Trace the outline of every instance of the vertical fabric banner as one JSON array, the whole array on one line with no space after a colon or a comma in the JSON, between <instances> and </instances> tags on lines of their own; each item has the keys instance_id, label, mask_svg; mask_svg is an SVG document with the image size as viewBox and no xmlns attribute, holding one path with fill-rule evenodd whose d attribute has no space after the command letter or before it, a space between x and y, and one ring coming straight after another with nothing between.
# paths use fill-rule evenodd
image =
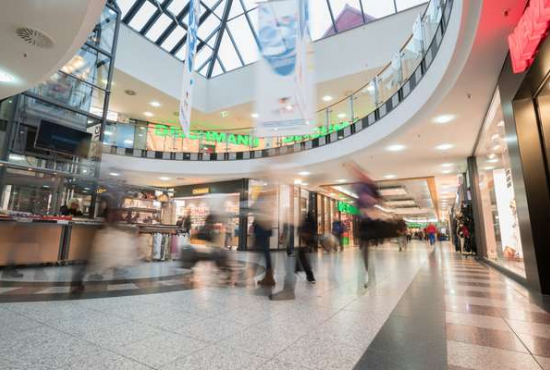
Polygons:
<instances>
[{"instance_id":1,"label":"vertical fabric banner","mask_svg":"<svg viewBox=\"0 0 550 370\"><path fill-rule=\"evenodd\" d=\"M309 34L308 23L309 16L307 0L277 0L258 4L259 28L258 34L260 46L261 58L257 65L257 93L256 110L258 115L255 134L262 137L312 134L315 127L315 83L313 73L313 50Z\"/></svg>"},{"instance_id":2,"label":"vertical fabric banner","mask_svg":"<svg viewBox=\"0 0 550 370\"><path fill-rule=\"evenodd\" d=\"M197 35L200 12L200 0L190 0L189 17L187 39L187 51L184 65L184 69L182 83L182 88L179 111L179 118L182 129L185 134L189 134L190 130L191 122L192 100L195 81L194 78L194 65L197 42Z\"/></svg>"}]
</instances>

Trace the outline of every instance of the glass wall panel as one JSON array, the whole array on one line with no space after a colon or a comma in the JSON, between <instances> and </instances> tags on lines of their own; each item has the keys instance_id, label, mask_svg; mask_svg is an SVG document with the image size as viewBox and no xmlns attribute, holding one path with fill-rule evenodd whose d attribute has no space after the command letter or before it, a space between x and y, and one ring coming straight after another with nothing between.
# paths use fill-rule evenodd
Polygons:
<instances>
[{"instance_id":1,"label":"glass wall panel","mask_svg":"<svg viewBox=\"0 0 550 370\"><path fill-rule=\"evenodd\" d=\"M500 96L497 92L485 123L476 154L476 158L479 175L479 184L483 221L485 228L486 253L485 257L497 263L519 275L525 277L525 269L521 239L516 207L514 188L511 171L511 167L500 101Z\"/></svg>"}]
</instances>

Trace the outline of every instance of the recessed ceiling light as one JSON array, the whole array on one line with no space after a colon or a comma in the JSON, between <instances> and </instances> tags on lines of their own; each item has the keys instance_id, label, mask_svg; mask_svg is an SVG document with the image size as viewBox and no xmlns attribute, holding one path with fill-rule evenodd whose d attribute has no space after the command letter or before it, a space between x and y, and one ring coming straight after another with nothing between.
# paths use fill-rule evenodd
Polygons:
<instances>
[{"instance_id":1,"label":"recessed ceiling light","mask_svg":"<svg viewBox=\"0 0 550 370\"><path fill-rule=\"evenodd\" d=\"M82 173L88 173L88 170L84 169L83 168Z\"/></svg>"},{"instance_id":2,"label":"recessed ceiling light","mask_svg":"<svg viewBox=\"0 0 550 370\"><path fill-rule=\"evenodd\" d=\"M346 117L346 113L341 113L336 116L339 118L345 118Z\"/></svg>"},{"instance_id":3,"label":"recessed ceiling light","mask_svg":"<svg viewBox=\"0 0 550 370\"><path fill-rule=\"evenodd\" d=\"M132 90L128 90L130 89L126 90L125 89L125 93L130 96L135 96L136 94L136 92Z\"/></svg>"},{"instance_id":4,"label":"recessed ceiling light","mask_svg":"<svg viewBox=\"0 0 550 370\"><path fill-rule=\"evenodd\" d=\"M152 117L154 114L150 112L144 112L144 115L148 117Z\"/></svg>"},{"instance_id":5,"label":"recessed ceiling light","mask_svg":"<svg viewBox=\"0 0 550 370\"><path fill-rule=\"evenodd\" d=\"M441 165L444 167L453 167L453 164L451 163L445 163Z\"/></svg>"},{"instance_id":6,"label":"recessed ceiling light","mask_svg":"<svg viewBox=\"0 0 550 370\"><path fill-rule=\"evenodd\" d=\"M91 124L95 121L92 120L88 120L87 123L89 124Z\"/></svg>"},{"instance_id":7,"label":"recessed ceiling light","mask_svg":"<svg viewBox=\"0 0 550 370\"><path fill-rule=\"evenodd\" d=\"M369 84L363 91L373 92L375 90L375 86L371 84Z\"/></svg>"},{"instance_id":8,"label":"recessed ceiling light","mask_svg":"<svg viewBox=\"0 0 550 370\"><path fill-rule=\"evenodd\" d=\"M492 159L485 161L488 163L498 163L499 161L499 160L495 158L496 159Z\"/></svg>"},{"instance_id":9,"label":"recessed ceiling light","mask_svg":"<svg viewBox=\"0 0 550 370\"><path fill-rule=\"evenodd\" d=\"M294 179L294 184L297 185L301 184L301 180L297 179L295 181Z\"/></svg>"},{"instance_id":10,"label":"recessed ceiling light","mask_svg":"<svg viewBox=\"0 0 550 370\"><path fill-rule=\"evenodd\" d=\"M301 183L301 185L306 186L310 185L307 183Z\"/></svg>"},{"instance_id":11,"label":"recessed ceiling light","mask_svg":"<svg viewBox=\"0 0 550 370\"><path fill-rule=\"evenodd\" d=\"M490 171L495 169L495 167L493 166L489 166L484 168L486 169L484 170Z\"/></svg>"},{"instance_id":12,"label":"recessed ceiling light","mask_svg":"<svg viewBox=\"0 0 550 370\"><path fill-rule=\"evenodd\" d=\"M332 101L333 100L332 96L328 95L322 97L323 101L328 102Z\"/></svg>"},{"instance_id":13,"label":"recessed ceiling light","mask_svg":"<svg viewBox=\"0 0 550 370\"><path fill-rule=\"evenodd\" d=\"M491 159L492 159L496 158L496 154L492 153L490 153L487 157Z\"/></svg>"},{"instance_id":14,"label":"recessed ceiling light","mask_svg":"<svg viewBox=\"0 0 550 370\"><path fill-rule=\"evenodd\" d=\"M9 156L9 160L17 161L21 161L25 159L23 156L16 154L10 154Z\"/></svg>"},{"instance_id":15,"label":"recessed ceiling light","mask_svg":"<svg viewBox=\"0 0 550 370\"><path fill-rule=\"evenodd\" d=\"M344 183L347 182L347 179L338 179L336 182L340 183Z\"/></svg>"},{"instance_id":16,"label":"recessed ceiling light","mask_svg":"<svg viewBox=\"0 0 550 370\"><path fill-rule=\"evenodd\" d=\"M403 145L397 144L395 145L391 145L387 147L386 146L386 150L390 151L394 151L395 152L404 150L406 147Z\"/></svg>"},{"instance_id":17,"label":"recessed ceiling light","mask_svg":"<svg viewBox=\"0 0 550 370\"><path fill-rule=\"evenodd\" d=\"M121 175L118 173L112 172L108 174L112 176L114 177L117 177Z\"/></svg>"},{"instance_id":18,"label":"recessed ceiling light","mask_svg":"<svg viewBox=\"0 0 550 370\"><path fill-rule=\"evenodd\" d=\"M7 83L12 82L14 81L14 77L6 72L0 71L0 82Z\"/></svg>"},{"instance_id":19,"label":"recessed ceiling light","mask_svg":"<svg viewBox=\"0 0 550 370\"><path fill-rule=\"evenodd\" d=\"M443 114L445 115L440 115L434 118L433 121L435 123L440 124L444 124L448 123L452 121L456 118L456 116L451 114Z\"/></svg>"},{"instance_id":20,"label":"recessed ceiling light","mask_svg":"<svg viewBox=\"0 0 550 370\"><path fill-rule=\"evenodd\" d=\"M397 177L398 176L391 174L387 174L389 175L385 175L384 178L387 179L396 179Z\"/></svg>"},{"instance_id":21,"label":"recessed ceiling light","mask_svg":"<svg viewBox=\"0 0 550 370\"><path fill-rule=\"evenodd\" d=\"M454 145L450 144L442 144L436 147L437 150L445 151L443 150L448 150L454 147Z\"/></svg>"},{"instance_id":22,"label":"recessed ceiling light","mask_svg":"<svg viewBox=\"0 0 550 370\"><path fill-rule=\"evenodd\" d=\"M160 180L164 181L168 181L172 178L168 177L166 177L162 176L164 177L159 177Z\"/></svg>"},{"instance_id":23,"label":"recessed ceiling light","mask_svg":"<svg viewBox=\"0 0 550 370\"><path fill-rule=\"evenodd\" d=\"M497 151L501 150L501 146L499 145L495 145L493 148L494 151Z\"/></svg>"},{"instance_id":24,"label":"recessed ceiling light","mask_svg":"<svg viewBox=\"0 0 550 370\"><path fill-rule=\"evenodd\" d=\"M252 112L251 117L256 119L259 118L259 114L255 113L253 113Z\"/></svg>"},{"instance_id":25,"label":"recessed ceiling light","mask_svg":"<svg viewBox=\"0 0 550 370\"><path fill-rule=\"evenodd\" d=\"M502 120L500 120L497 125L499 127L504 127L504 121Z\"/></svg>"},{"instance_id":26,"label":"recessed ceiling light","mask_svg":"<svg viewBox=\"0 0 550 370\"><path fill-rule=\"evenodd\" d=\"M293 106L291 105L287 105L286 108L287 111L292 111L293 110Z\"/></svg>"},{"instance_id":27,"label":"recessed ceiling light","mask_svg":"<svg viewBox=\"0 0 550 370\"><path fill-rule=\"evenodd\" d=\"M453 172L452 170L445 170L441 172L444 174L449 174Z\"/></svg>"},{"instance_id":28,"label":"recessed ceiling light","mask_svg":"<svg viewBox=\"0 0 550 370\"><path fill-rule=\"evenodd\" d=\"M160 103L156 101L152 101L151 103L150 101L150 105L154 107L160 107L161 105Z\"/></svg>"},{"instance_id":29,"label":"recessed ceiling light","mask_svg":"<svg viewBox=\"0 0 550 370\"><path fill-rule=\"evenodd\" d=\"M303 172L299 172L298 175L303 176L307 176L311 175L311 172L305 171L301 171Z\"/></svg>"}]
</instances>

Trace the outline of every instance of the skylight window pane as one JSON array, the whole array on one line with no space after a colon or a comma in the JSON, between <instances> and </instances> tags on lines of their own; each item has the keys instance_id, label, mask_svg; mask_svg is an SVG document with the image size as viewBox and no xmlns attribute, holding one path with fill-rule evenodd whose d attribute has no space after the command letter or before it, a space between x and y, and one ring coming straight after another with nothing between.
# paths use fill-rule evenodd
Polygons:
<instances>
[{"instance_id":1,"label":"skylight window pane","mask_svg":"<svg viewBox=\"0 0 550 370\"><path fill-rule=\"evenodd\" d=\"M187 49L185 45L184 44L175 54L176 58L177 58L183 61L185 58Z\"/></svg>"},{"instance_id":2,"label":"skylight window pane","mask_svg":"<svg viewBox=\"0 0 550 370\"><path fill-rule=\"evenodd\" d=\"M213 70L212 77L214 77L220 75L224 73L222 68L221 67L218 61L217 60Z\"/></svg>"},{"instance_id":3,"label":"skylight window pane","mask_svg":"<svg viewBox=\"0 0 550 370\"><path fill-rule=\"evenodd\" d=\"M219 48L218 56L221 60L226 70L229 71L237 68L242 66L236 51L230 38L228 33L225 32Z\"/></svg>"},{"instance_id":4,"label":"skylight window pane","mask_svg":"<svg viewBox=\"0 0 550 370\"><path fill-rule=\"evenodd\" d=\"M257 0L242 0L246 9L246 10L250 10L256 8L258 4L257 5ZM236 0L239 1L241 0Z\"/></svg>"},{"instance_id":5,"label":"skylight window pane","mask_svg":"<svg viewBox=\"0 0 550 370\"><path fill-rule=\"evenodd\" d=\"M189 0L173 0L168 7L167 10L171 12L172 14L177 15L178 15L189 2Z\"/></svg>"},{"instance_id":6,"label":"skylight window pane","mask_svg":"<svg viewBox=\"0 0 550 370\"><path fill-rule=\"evenodd\" d=\"M242 15L235 19L228 22L228 28L237 44L237 47L246 65L254 62L258 60L258 54L259 56L257 45L249 25L244 15Z\"/></svg>"},{"instance_id":7,"label":"skylight window pane","mask_svg":"<svg viewBox=\"0 0 550 370\"><path fill-rule=\"evenodd\" d=\"M346 30L351 29L364 24L363 17L361 12L361 8L358 0L329 0L336 25L337 32L341 32Z\"/></svg>"},{"instance_id":8,"label":"skylight window pane","mask_svg":"<svg viewBox=\"0 0 550 370\"><path fill-rule=\"evenodd\" d=\"M170 17L165 14L162 14L159 18L153 25L150 29L146 34L147 37L154 42L156 41L161 34L165 31L167 27L171 24L172 20Z\"/></svg>"},{"instance_id":9,"label":"skylight window pane","mask_svg":"<svg viewBox=\"0 0 550 370\"><path fill-rule=\"evenodd\" d=\"M186 32L181 26L177 26L166 39L161 46L164 49L170 52L175 45L185 36Z\"/></svg>"},{"instance_id":10,"label":"skylight window pane","mask_svg":"<svg viewBox=\"0 0 550 370\"><path fill-rule=\"evenodd\" d=\"M397 5L397 9L398 11L402 11L415 6L426 3L428 1L426 0L396 0Z\"/></svg>"},{"instance_id":11,"label":"skylight window pane","mask_svg":"<svg viewBox=\"0 0 550 370\"><path fill-rule=\"evenodd\" d=\"M327 4L325 0L323 0L314 6L310 6L311 19L310 24L310 28L313 40L316 40L334 32L331 18ZM373 0L376 1L387 1L385 0Z\"/></svg>"},{"instance_id":12,"label":"skylight window pane","mask_svg":"<svg viewBox=\"0 0 550 370\"><path fill-rule=\"evenodd\" d=\"M234 18L244 13L244 11L241 4L239 0L234 0L231 7L230 11L229 18L230 19Z\"/></svg>"},{"instance_id":13,"label":"skylight window pane","mask_svg":"<svg viewBox=\"0 0 550 370\"><path fill-rule=\"evenodd\" d=\"M131 21L129 22L129 26L133 28L138 31L140 31L154 13L157 8L151 3L147 1L142 6L138 11Z\"/></svg>"},{"instance_id":14,"label":"skylight window pane","mask_svg":"<svg viewBox=\"0 0 550 370\"><path fill-rule=\"evenodd\" d=\"M393 0L362 0L363 4L363 9L365 13L376 18L384 17L395 13L395 9L394 5Z\"/></svg>"},{"instance_id":15,"label":"skylight window pane","mask_svg":"<svg viewBox=\"0 0 550 370\"><path fill-rule=\"evenodd\" d=\"M137 1L135 0L117 0L117 3L121 10L121 17L123 18L134 4Z\"/></svg>"},{"instance_id":16,"label":"skylight window pane","mask_svg":"<svg viewBox=\"0 0 550 370\"><path fill-rule=\"evenodd\" d=\"M213 8L218 1L219 0L201 0L203 6L205 6L209 8ZM223 0L222 3L220 6L224 7L223 6Z\"/></svg>"},{"instance_id":17,"label":"skylight window pane","mask_svg":"<svg viewBox=\"0 0 550 370\"><path fill-rule=\"evenodd\" d=\"M219 26L220 22L220 20L213 16L209 16L200 26L198 30L198 36L203 40L204 40Z\"/></svg>"},{"instance_id":18,"label":"skylight window pane","mask_svg":"<svg viewBox=\"0 0 550 370\"><path fill-rule=\"evenodd\" d=\"M212 53L212 49L207 46L206 46L196 55L195 60L195 64L196 68L199 68L211 57Z\"/></svg>"}]
</instances>

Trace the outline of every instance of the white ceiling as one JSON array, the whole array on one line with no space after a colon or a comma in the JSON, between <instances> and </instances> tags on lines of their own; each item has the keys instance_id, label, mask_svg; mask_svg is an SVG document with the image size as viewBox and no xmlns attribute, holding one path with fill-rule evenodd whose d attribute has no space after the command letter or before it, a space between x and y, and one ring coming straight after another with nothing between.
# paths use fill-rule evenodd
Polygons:
<instances>
[{"instance_id":1,"label":"white ceiling","mask_svg":"<svg viewBox=\"0 0 550 370\"><path fill-rule=\"evenodd\" d=\"M104 7L106 0L3 0L1 4L0 19L0 73L6 73L13 77L9 82L0 82L0 100L29 89L53 74L75 55L94 27ZM15 32L17 28L23 26L29 27L40 31L50 37L54 41L50 48L42 48L26 43Z\"/></svg>"}]
</instances>

